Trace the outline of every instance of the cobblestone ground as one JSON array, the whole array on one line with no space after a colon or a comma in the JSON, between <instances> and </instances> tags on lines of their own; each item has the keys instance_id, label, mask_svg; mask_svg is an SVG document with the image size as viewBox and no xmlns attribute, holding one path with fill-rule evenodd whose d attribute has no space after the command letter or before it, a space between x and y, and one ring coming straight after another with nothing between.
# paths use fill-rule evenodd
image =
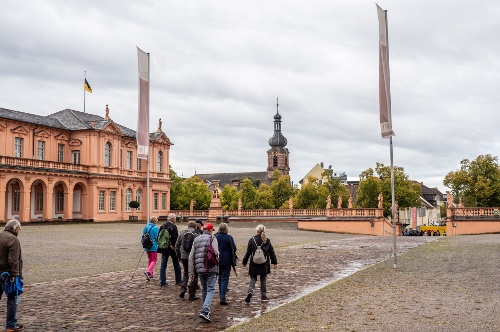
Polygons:
<instances>
[{"instance_id":1,"label":"cobblestone ground","mask_svg":"<svg viewBox=\"0 0 500 332\"><path fill-rule=\"evenodd\" d=\"M20 236L25 266L25 292L21 297L18 315L19 322L26 325L28 331L95 331L104 330L125 331L131 330L150 331L219 331L267 312L271 309L292 301L333 281L351 274L358 270L391 257L393 247L392 238L345 235L298 231L295 224L268 224L268 234L277 252L279 267L268 277L268 297L272 300L266 304L260 304L257 288L250 305L244 302L248 283L247 271L241 265L237 269L238 276L231 274L228 297L229 306L219 306L217 291L214 299L211 312L212 324L205 323L198 316L201 306L201 300L191 301L179 298L179 286L173 286L173 270L170 263L167 268L168 287L160 289L158 280L146 281L143 272L146 266L145 254L133 278L134 269L141 254L139 239L143 224L125 223L120 224L89 224L24 226ZM230 232L235 238L241 259L249 237L254 234L256 223L230 223ZM398 249L400 253L426 242L438 239L431 237L398 237ZM180 224L178 229L184 229L185 225ZM6 315L2 306L1 314Z\"/></svg>"}]
</instances>

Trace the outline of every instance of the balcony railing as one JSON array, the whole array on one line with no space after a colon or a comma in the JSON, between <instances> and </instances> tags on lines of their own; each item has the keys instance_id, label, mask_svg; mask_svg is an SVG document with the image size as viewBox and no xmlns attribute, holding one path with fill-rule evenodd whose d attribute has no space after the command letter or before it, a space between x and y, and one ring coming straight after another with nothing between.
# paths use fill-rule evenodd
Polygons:
<instances>
[{"instance_id":1,"label":"balcony railing","mask_svg":"<svg viewBox=\"0 0 500 332\"><path fill-rule=\"evenodd\" d=\"M20 158L4 156L0 156L0 165L5 165L21 167L34 168L39 168L60 170L69 171L88 172L89 168L88 166L79 164L65 163L58 162L45 160L32 159L24 158Z\"/></svg>"}]
</instances>

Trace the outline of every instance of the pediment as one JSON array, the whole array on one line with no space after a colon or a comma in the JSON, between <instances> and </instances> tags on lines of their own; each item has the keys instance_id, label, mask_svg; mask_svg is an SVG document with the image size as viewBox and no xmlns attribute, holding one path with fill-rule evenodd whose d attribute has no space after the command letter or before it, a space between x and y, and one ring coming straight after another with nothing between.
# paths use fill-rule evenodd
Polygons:
<instances>
[{"instance_id":1,"label":"pediment","mask_svg":"<svg viewBox=\"0 0 500 332\"><path fill-rule=\"evenodd\" d=\"M109 133L120 135L122 134L120 128L112 121L109 122L109 123L104 126L102 130Z\"/></svg>"},{"instance_id":2,"label":"pediment","mask_svg":"<svg viewBox=\"0 0 500 332\"><path fill-rule=\"evenodd\" d=\"M157 143L169 145L173 145L170 140L166 135L167 134L162 133L156 140Z\"/></svg>"},{"instance_id":3,"label":"pediment","mask_svg":"<svg viewBox=\"0 0 500 332\"><path fill-rule=\"evenodd\" d=\"M38 130L40 131L35 132L35 134L38 138L39 137L46 139L50 137L50 135L47 131L43 130Z\"/></svg>"},{"instance_id":4,"label":"pediment","mask_svg":"<svg viewBox=\"0 0 500 332\"><path fill-rule=\"evenodd\" d=\"M82 141L78 139L70 139L68 143L68 145L72 146L73 147L81 146L82 145Z\"/></svg>"},{"instance_id":5,"label":"pediment","mask_svg":"<svg viewBox=\"0 0 500 332\"><path fill-rule=\"evenodd\" d=\"M62 133L59 134L54 137L58 140L68 141L69 138L64 134Z\"/></svg>"},{"instance_id":6,"label":"pediment","mask_svg":"<svg viewBox=\"0 0 500 332\"><path fill-rule=\"evenodd\" d=\"M18 127L13 128L11 131L16 134L21 135L28 135L29 131L22 126L18 126Z\"/></svg>"}]
</instances>

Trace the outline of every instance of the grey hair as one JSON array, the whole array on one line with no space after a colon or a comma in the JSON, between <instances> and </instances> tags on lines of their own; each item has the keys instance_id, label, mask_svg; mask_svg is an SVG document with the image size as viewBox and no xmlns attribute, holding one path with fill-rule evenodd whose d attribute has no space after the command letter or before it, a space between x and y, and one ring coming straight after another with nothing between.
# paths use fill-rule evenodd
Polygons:
<instances>
[{"instance_id":1,"label":"grey hair","mask_svg":"<svg viewBox=\"0 0 500 332\"><path fill-rule=\"evenodd\" d=\"M228 231L228 227L226 223L222 222L219 226L218 231L220 233L226 233L227 235Z\"/></svg>"},{"instance_id":2,"label":"grey hair","mask_svg":"<svg viewBox=\"0 0 500 332\"><path fill-rule=\"evenodd\" d=\"M195 221L191 220L189 221L188 222L188 227L196 228L197 224Z\"/></svg>"},{"instance_id":3,"label":"grey hair","mask_svg":"<svg viewBox=\"0 0 500 332\"><path fill-rule=\"evenodd\" d=\"M267 237L265 231L265 226L261 224L257 226L256 229L257 234L260 234L261 236L262 242L265 243L267 242Z\"/></svg>"},{"instance_id":4,"label":"grey hair","mask_svg":"<svg viewBox=\"0 0 500 332\"><path fill-rule=\"evenodd\" d=\"M174 213L170 213L169 215L168 213L167 220L168 221L172 221L176 219L176 215Z\"/></svg>"},{"instance_id":5,"label":"grey hair","mask_svg":"<svg viewBox=\"0 0 500 332\"><path fill-rule=\"evenodd\" d=\"M21 225L19 221L15 219L10 219L6 224L4 228L4 230L14 231L16 228L21 227Z\"/></svg>"},{"instance_id":6,"label":"grey hair","mask_svg":"<svg viewBox=\"0 0 500 332\"><path fill-rule=\"evenodd\" d=\"M155 216L153 216L150 218L150 222L154 224L156 224L158 220L159 219Z\"/></svg>"}]
</instances>

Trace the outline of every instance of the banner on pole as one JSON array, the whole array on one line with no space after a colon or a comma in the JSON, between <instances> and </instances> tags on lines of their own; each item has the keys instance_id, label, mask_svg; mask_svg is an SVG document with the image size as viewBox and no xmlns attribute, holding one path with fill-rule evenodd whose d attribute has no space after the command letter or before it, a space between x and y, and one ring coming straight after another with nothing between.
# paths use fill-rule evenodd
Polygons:
<instances>
[{"instance_id":1,"label":"banner on pole","mask_svg":"<svg viewBox=\"0 0 500 332\"><path fill-rule=\"evenodd\" d=\"M138 55L139 83L139 99L138 122L136 135L137 141L137 157L141 159L148 159L149 141L149 55L137 47Z\"/></svg>"},{"instance_id":2,"label":"banner on pole","mask_svg":"<svg viewBox=\"0 0 500 332\"><path fill-rule=\"evenodd\" d=\"M390 85L389 59L388 42L387 11L384 10L377 4L379 27L379 93L380 115L380 125L382 138L389 138L395 135L392 129L391 108Z\"/></svg>"}]
</instances>

